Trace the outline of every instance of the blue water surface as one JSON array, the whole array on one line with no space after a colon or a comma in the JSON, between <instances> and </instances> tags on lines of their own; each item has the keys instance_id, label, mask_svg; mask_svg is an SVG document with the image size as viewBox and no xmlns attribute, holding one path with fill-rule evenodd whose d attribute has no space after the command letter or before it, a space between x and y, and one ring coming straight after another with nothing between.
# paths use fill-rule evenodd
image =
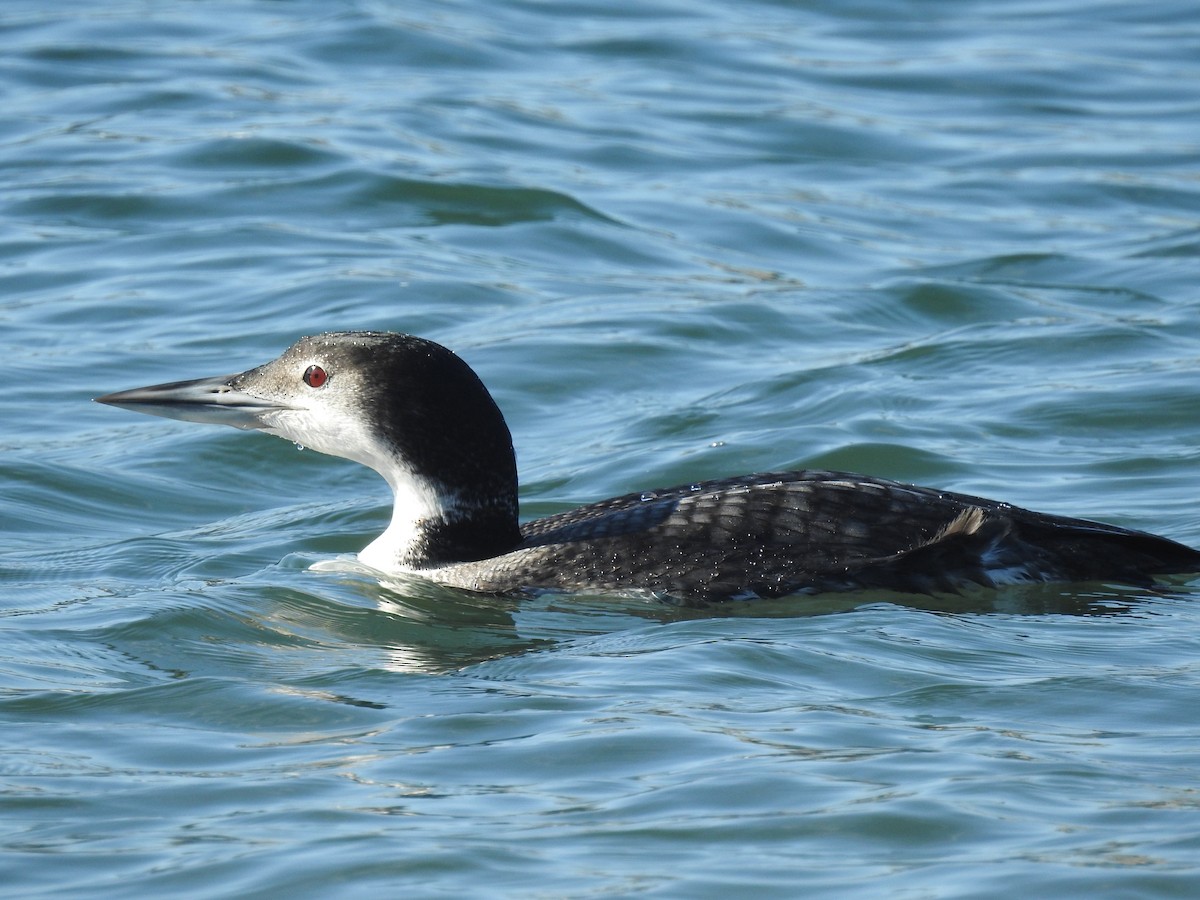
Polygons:
<instances>
[{"instance_id":1,"label":"blue water surface","mask_svg":"<svg viewBox=\"0 0 1200 900\"><path fill-rule=\"evenodd\" d=\"M187 3L8 0L0 10L0 339L4 373L0 410L0 893L16 897L660 896L665 897L1196 897L1200 888L1200 580L1179 578L1157 591L1102 584L1034 586L935 598L868 592L697 609L595 596L503 600L310 568L357 552L388 523L390 496L374 472L263 436L139 417L89 402L113 389L240 370L268 360L303 333L364 328L414 332L449 345L481 373L510 421L519 454L526 517L621 493L757 470L815 466L862 471L1148 530L1200 547L1200 7L1061 0L599 3L564 0L221 0Z\"/></svg>"}]
</instances>

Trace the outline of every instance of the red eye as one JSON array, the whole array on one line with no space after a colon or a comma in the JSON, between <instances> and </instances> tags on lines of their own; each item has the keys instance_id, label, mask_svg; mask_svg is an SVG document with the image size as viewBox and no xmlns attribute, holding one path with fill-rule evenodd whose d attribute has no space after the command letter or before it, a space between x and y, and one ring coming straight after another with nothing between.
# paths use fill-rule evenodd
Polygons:
<instances>
[{"instance_id":1,"label":"red eye","mask_svg":"<svg viewBox=\"0 0 1200 900\"><path fill-rule=\"evenodd\" d=\"M321 367L317 365L310 365L303 374L303 381L309 386L313 388L320 388L327 382L328 376L325 370Z\"/></svg>"}]
</instances>

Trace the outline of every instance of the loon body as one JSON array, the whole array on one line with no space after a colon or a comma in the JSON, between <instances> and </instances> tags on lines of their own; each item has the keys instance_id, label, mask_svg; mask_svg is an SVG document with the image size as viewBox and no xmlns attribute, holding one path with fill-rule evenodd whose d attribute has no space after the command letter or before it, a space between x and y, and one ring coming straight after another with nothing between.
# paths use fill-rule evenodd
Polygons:
<instances>
[{"instance_id":1,"label":"loon body","mask_svg":"<svg viewBox=\"0 0 1200 900\"><path fill-rule=\"evenodd\" d=\"M372 467L394 491L393 515L387 530L359 554L360 561L384 573L416 573L447 585L488 592L518 592L531 589L594 590L646 590L683 599L705 600L875 588L924 593L1012 583L1099 580L1149 586L1156 575L1200 572L1200 551L1155 535L1085 520L1042 514L996 501L853 474L811 470L756 474L622 496L519 525L517 472L510 431L490 394L468 365L442 345L403 333L349 332L303 337L272 362L235 375L158 385L110 394L97 401L159 416L259 430Z\"/></svg>"}]
</instances>

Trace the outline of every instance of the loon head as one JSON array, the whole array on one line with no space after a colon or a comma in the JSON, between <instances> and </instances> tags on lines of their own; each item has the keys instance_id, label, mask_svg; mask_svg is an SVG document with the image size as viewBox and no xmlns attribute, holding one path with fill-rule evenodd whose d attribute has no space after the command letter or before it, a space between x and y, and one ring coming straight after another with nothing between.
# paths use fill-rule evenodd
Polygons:
<instances>
[{"instance_id":1,"label":"loon head","mask_svg":"<svg viewBox=\"0 0 1200 900\"><path fill-rule=\"evenodd\" d=\"M318 451L362 463L380 473L392 488L395 503L389 529L358 555L363 562L382 571L404 571L490 557L514 549L520 542L517 509L517 473L510 432L497 405L468 364L437 343L401 333L345 332L302 337L275 360L238 374L137 388L97 398L98 402L159 416L264 431Z\"/></svg>"}]
</instances>

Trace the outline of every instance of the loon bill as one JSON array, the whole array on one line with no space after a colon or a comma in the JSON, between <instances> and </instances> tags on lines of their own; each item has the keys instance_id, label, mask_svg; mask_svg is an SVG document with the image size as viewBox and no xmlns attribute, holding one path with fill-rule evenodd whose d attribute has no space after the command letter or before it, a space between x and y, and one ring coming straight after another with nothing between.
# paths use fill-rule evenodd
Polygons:
<instances>
[{"instance_id":1,"label":"loon bill","mask_svg":"<svg viewBox=\"0 0 1200 900\"><path fill-rule=\"evenodd\" d=\"M239 374L132 389L97 398L99 402L154 415L263 431L370 467L384 477L394 493L393 515L387 530L358 555L363 563L384 573L416 573L440 583L485 592L519 592L531 589L598 590L642 589L684 599L707 600L875 588L924 593L1024 582L1107 581L1150 587L1155 575L1200 573L1200 551L1159 536L1085 520L1042 514L996 501L853 474L811 470L755 474L617 497L519 525L517 470L510 432L496 403L472 369L451 351L432 341L397 333L351 332L302 337L275 360Z\"/></svg>"}]
</instances>

